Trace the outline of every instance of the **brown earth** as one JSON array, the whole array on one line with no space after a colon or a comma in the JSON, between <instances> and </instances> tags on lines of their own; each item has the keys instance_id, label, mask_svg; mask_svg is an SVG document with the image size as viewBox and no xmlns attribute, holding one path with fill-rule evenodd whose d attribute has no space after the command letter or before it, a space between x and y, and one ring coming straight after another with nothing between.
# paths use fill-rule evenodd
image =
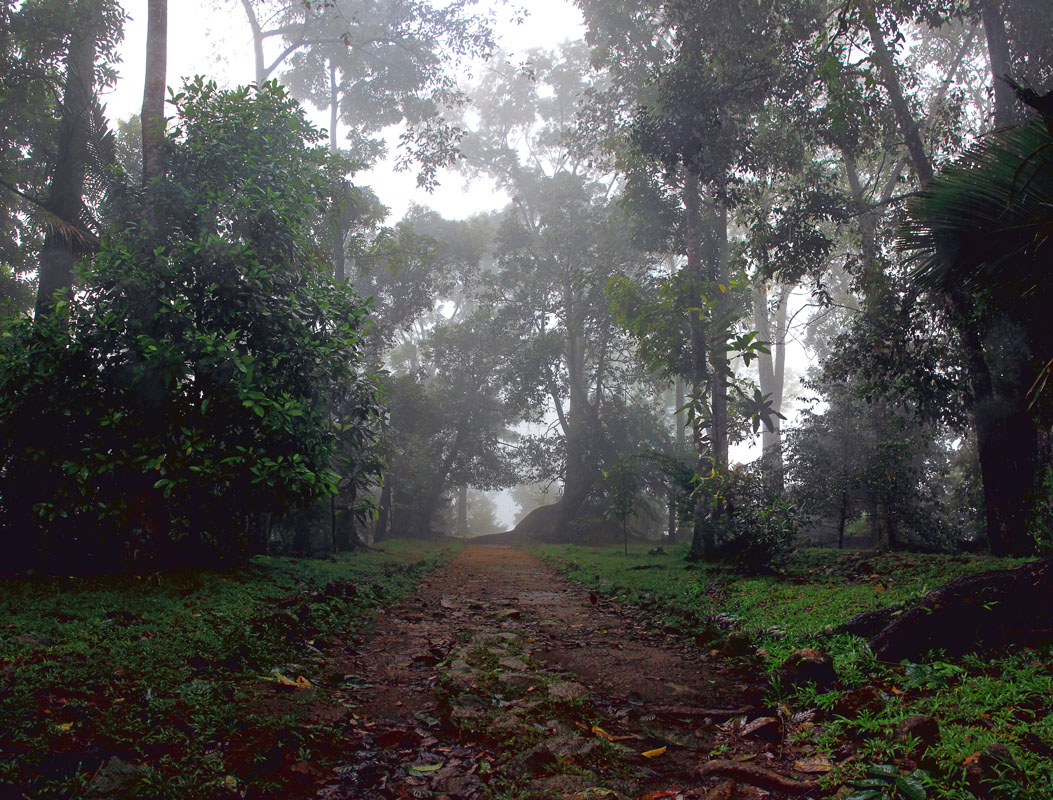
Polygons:
<instances>
[{"instance_id":1,"label":"brown earth","mask_svg":"<svg viewBox=\"0 0 1053 800\"><path fill-rule=\"evenodd\" d=\"M286 794L335 800L372 800L376 798L695 798L755 800L823 795L809 780L809 762L799 762L786 733L807 720L787 719L777 710L763 708L764 681L750 657L731 658L698 649L675 632L654 631L635 610L621 608L569 582L532 555L511 548L471 546L422 582L414 596L382 613L369 639L359 643L327 642L322 648L313 689L288 688L286 697L304 724L342 722L330 750L333 770L302 761L284 763L300 784L282 780Z\"/></svg>"}]
</instances>

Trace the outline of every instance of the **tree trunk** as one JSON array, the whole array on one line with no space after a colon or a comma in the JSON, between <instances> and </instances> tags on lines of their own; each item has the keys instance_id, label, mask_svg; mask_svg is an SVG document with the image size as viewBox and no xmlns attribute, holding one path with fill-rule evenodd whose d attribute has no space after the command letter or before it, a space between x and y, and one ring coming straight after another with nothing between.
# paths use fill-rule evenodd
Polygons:
<instances>
[{"instance_id":1,"label":"tree trunk","mask_svg":"<svg viewBox=\"0 0 1053 800\"><path fill-rule=\"evenodd\" d=\"M728 383L732 375L726 349L720 346L709 348L709 354L712 379L711 383L712 405L711 446L715 470L725 472L729 465L729 420ZM726 207L721 199L713 199L705 230L708 244L706 256L709 266L708 274L711 284L729 287L727 214ZM728 292L722 292L716 310L718 337L721 344L727 340L731 299Z\"/></svg>"},{"instance_id":2,"label":"tree trunk","mask_svg":"<svg viewBox=\"0 0 1053 800\"><path fill-rule=\"evenodd\" d=\"M374 534L374 542L382 540L388 536L388 528L391 506L391 487L390 480L386 478L382 486L377 519Z\"/></svg>"},{"instance_id":3,"label":"tree trunk","mask_svg":"<svg viewBox=\"0 0 1053 800\"><path fill-rule=\"evenodd\" d=\"M254 58L255 84L259 87L265 82L267 75L264 59L263 42L263 31L252 5L252 0L240 0L248 21L252 35Z\"/></svg>"},{"instance_id":4,"label":"tree trunk","mask_svg":"<svg viewBox=\"0 0 1053 800\"><path fill-rule=\"evenodd\" d=\"M56 218L49 225L39 258L38 284L34 315L39 318L53 310L57 300L68 299L72 290L74 268L85 234L80 228L87 150L87 133L94 89L95 30L90 23L82 29L73 29L66 57L66 71L59 136L54 170L45 207Z\"/></svg>"},{"instance_id":5,"label":"tree trunk","mask_svg":"<svg viewBox=\"0 0 1053 800\"><path fill-rule=\"evenodd\" d=\"M149 231L156 236L160 231L162 222L158 205L158 182L165 172L165 120L164 109L166 82L167 50L167 0L148 0L147 44L146 67L141 118L143 167L142 173L143 193L143 217Z\"/></svg>"},{"instance_id":6,"label":"tree trunk","mask_svg":"<svg viewBox=\"0 0 1053 800\"><path fill-rule=\"evenodd\" d=\"M456 535L461 536L467 536L468 532L467 513L467 486L461 486L457 488L456 501Z\"/></svg>"},{"instance_id":7,"label":"tree trunk","mask_svg":"<svg viewBox=\"0 0 1053 800\"><path fill-rule=\"evenodd\" d=\"M758 360L760 391L770 400L773 411L781 412L785 381L785 346L788 302L793 287L781 286L773 321L769 319L767 289L759 281L754 287L754 327L760 339L770 343L771 354L761 353ZM782 461L781 419L777 416L772 416L772 430L765 425L761 429L763 455L767 458L772 471L768 477L774 490L781 494L784 487Z\"/></svg>"},{"instance_id":8,"label":"tree trunk","mask_svg":"<svg viewBox=\"0 0 1053 800\"><path fill-rule=\"evenodd\" d=\"M859 7L864 24L872 41L874 59L877 64L882 83L888 92L891 105L920 183L924 187L931 181L933 174L931 163L926 153L919 129L906 101L893 56L888 48L870 0L859 0Z\"/></svg>"},{"instance_id":9,"label":"tree trunk","mask_svg":"<svg viewBox=\"0 0 1053 800\"><path fill-rule=\"evenodd\" d=\"M1035 553L1035 543L1028 530L1028 525L1038 473L1038 439L1036 427L1027 408L1026 399L1006 393L994 392L977 400L974 408L974 420L982 479L989 546L993 556L1026 556Z\"/></svg>"},{"instance_id":10,"label":"tree trunk","mask_svg":"<svg viewBox=\"0 0 1053 800\"><path fill-rule=\"evenodd\" d=\"M1004 127L1022 121L1018 111L1019 107L1015 93L1005 79L1011 76L1012 71L1009 42L1005 22L1001 12L1000 5L996 0L984 0L981 5L981 15L987 46L994 99L994 122L996 127Z\"/></svg>"},{"instance_id":11,"label":"tree trunk","mask_svg":"<svg viewBox=\"0 0 1053 800\"><path fill-rule=\"evenodd\" d=\"M686 431L687 427L686 412L683 408L686 401L686 389L685 382L682 376L676 375L674 379L674 400L675 404L674 417L676 455L683 458L686 454Z\"/></svg>"},{"instance_id":12,"label":"tree trunk","mask_svg":"<svg viewBox=\"0 0 1053 800\"><path fill-rule=\"evenodd\" d=\"M557 524L557 538L563 540L568 536L570 523L578 516L595 480L595 467L590 456L593 411L590 407L586 385L586 364L585 341L578 315L579 300L569 282L564 288L564 305L566 316L567 336L565 346L569 388L569 406L566 417L566 462L563 497L559 504L560 512Z\"/></svg>"},{"instance_id":13,"label":"tree trunk","mask_svg":"<svg viewBox=\"0 0 1053 800\"><path fill-rule=\"evenodd\" d=\"M838 530L838 549L843 550L846 524L847 518L848 502L847 493L843 491L841 496L841 500L839 512Z\"/></svg>"},{"instance_id":14,"label":"tree trunk","mask_svg":"<svg viewBox=\"0 0 1053 800\"><path fill-rule=\"evenodd\" d=\"M701 296L703 285L703 240L700 210L700 184L698 175L691 168L685 167L683 194L685 230L686 263L684 267L687 287L692 298ZM690 379L692 390L697 396L707 393L710 374L707 353L707 341L704 323L697 312L689 312L689 329L691 340L691 370ZM707 516L707 509L695 504L690 557L695 559L710 557L715 549L715 538ZM702 476L709 475L714 467L709 450L706 445L702 421L696 418L692 433L693 437L696 475Z\"/></svg>"},{"instance_id":15,"label":"tree trunk","mask_svg":"<svg viewBox=\"0 0 1053 800\"><path fill-rule=\"evenodd\" d=\"M948 301L956 315L971 385L970 409L975 430L983 490L988 543L993 555L1027 556L1035 553L1035 543L1028 530L1029 517L1034 503L1033 494L1040 474L1039 432L1030 413L1026 392L1030 384L1030 349L1023 331L1008 319L996 320L982 336L973 322L968 299L955 293Z\"/></svg>"}]
</instances>

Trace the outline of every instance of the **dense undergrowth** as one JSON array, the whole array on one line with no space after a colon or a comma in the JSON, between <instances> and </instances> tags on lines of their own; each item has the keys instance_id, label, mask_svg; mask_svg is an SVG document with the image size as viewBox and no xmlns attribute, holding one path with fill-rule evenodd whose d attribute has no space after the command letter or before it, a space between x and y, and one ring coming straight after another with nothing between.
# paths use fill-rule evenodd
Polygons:
<instances>
[{"instance_id":1,"label":"dense undergrowth","mask_svg":"<svg viewBox=\"0 0 1053 800\"><path fill-rule=\"evenodd\" d=\"M649 554L642 544L626 554L612 549L551 546L539 548L540 554L578 582L648 614L669 632L694 639L701 648L717 649L732 631L748 636L759 665L770 673L772 705L792 714L814 710L816 722L793 728L792 737L815 748L835 768L826 780L849 787L861 798L909 798L911 791L924 790L922 797L970 800L975 797L1045 800L1053 796L1053 658L1049 647L969 656L955 661L935 652L919 663L882 664L874 659L862 638L833 634L833 629L858 613L915 601L930 590L958 576L1013 566L1023 562L978 556L904 553L855 554L809 548L793 554L781 576L742 577L718 566L686 564L684 546L675 546L663 554ZM791 652L807 646L831 655L838 679L835 688L785 685L778 667ZM917 714L936 717L940 734L921 756L917 740L896 738L896 727Z\"/></svg>"},{"instance_id":2,"label":"dense undergrowth","mask_svg":"<svg viewBox=\"0 0 1053 800\"><path fill-rule=\"evenodd\" d=\"M0 797L72 797L87 796L180 798L268 796L278 789L266 782L276 748L306 758L330 736L324 725L303 725L294 714L267 715L254 700L257 688L299 679L295 664L309 660L328 636L346 636L362 629L372 618L372 610L407 593L421 574L448 553L432 542L390 541L371 551L321 560L259 558L237 571L163 574L137 578L52 579L9 579L2 582L0 655Z\"/></svg>"}]
</instances>

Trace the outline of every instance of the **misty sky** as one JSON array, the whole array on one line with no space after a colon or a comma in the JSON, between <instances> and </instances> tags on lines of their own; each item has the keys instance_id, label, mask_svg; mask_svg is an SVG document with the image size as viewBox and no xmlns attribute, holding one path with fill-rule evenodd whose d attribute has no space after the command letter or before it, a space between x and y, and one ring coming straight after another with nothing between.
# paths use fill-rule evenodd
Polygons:
<instances>
[{"instance_id":1,"label":"misty sky","mask_svg":"<svg viewBox=\"0 0 1053 800\"><path fill-rule=\"evenodd\" d=\"M200 73L224 85L246 84L254 79L251 34L238 0L178 0L169 4L168 86L177 87L184 78ZM390 223L402 217L411 202L436 208L448 218L463 218L477 212L505 205L503 196L495 194L484 181L466 187L462 176L444 172L441 186L430 195L416 187L414 172L395 173L390 159L370 171L358 174L355 181L371 187L391 210ZM493 10L501 46L514 53L522 53L534 47L552 47L567 39L579 38L585 33L580 12L569 0L517 0L513 6L493 0L483 0L478 7ZM113 93L104 98L112 119L124 119L140 110L144 69L146 0L124 2L129 18L121 51L120 82ZM327 128L328 114L308 109L317 125ZM514 7L525 9L527 15L521 25L513 22Z\"/></svg>"}]
</instances>

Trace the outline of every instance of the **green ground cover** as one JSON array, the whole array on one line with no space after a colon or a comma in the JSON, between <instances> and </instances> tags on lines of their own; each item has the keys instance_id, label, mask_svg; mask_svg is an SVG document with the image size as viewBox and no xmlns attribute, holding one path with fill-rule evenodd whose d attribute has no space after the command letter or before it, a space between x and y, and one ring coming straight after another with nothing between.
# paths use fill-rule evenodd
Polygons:
<instances>
[{"instance_id":1,"label":"green ground cover","mask_svg":"<svg viewBox=\"0 0 1053 800\"><path fill-rule=\"evenodd\" d=\"M188 798L265 795L268 787L252 783L266 773L257 762L272 756L247 743L268 740L307 754L328 735L323 726L300 726L292 716L255 715L251 703L252 689L263 681L277 681L298 662L309 661L327 636L354 634L370 622L373 610L409 592L423 572L435 566L450 552L433 543L390 540L370 552L347 554L326 560L258 558L244 568L225 573L191 572L135 578L6 579L0 586L0 797L63 797L91 795Z\"/></svg>"},{"instance_id":2,"label":"green ground cover","mask_svg":"<svg viewBox=\"0 0 1053 800\"><path fill-rule=\"evenodd\" d=\"M783 575L743 577L716 565L694 565L684 562L685 545L668 548L665 554L648 555L648 545L637 545L628 556L612 548L549 546L538 548L539 554L562 569L568 577L618 602L629 604L652 616L656 624L695 640L700 647L714 650L732 630L749 635L760 667L768 670L772 678L771 702L793 713L816 709L819 722L794 733L839 766L829 779L853 787L866 798L910 798L908 784L873 775L870 789L851 782L866 780L874 766L888 765L906 777L919 765L914 742L895 740L895 727L912 715L933 715L939 722L940 738L925 754L921 784L928 798L969 799L977 796L1034 800L1053 798L1053 660L1050 647L968 657L953 661L936 652L920 663L882 664L875 661L861 638L832 634L830 630L858 613L915 601L931 589L958 576L1013 566L1022 562L978 556L904 553L855 554L808 548L793 554ZM783 686L777 668L789 653L807 646L831 654L840 681L833 691ZM1014 760L987 770L984 787L977 784L977 766L993 746L1004 747ZM844 712L845 700L864 687L874 687L878 702L860 711Z\"/></svg>"}]
</instances>

